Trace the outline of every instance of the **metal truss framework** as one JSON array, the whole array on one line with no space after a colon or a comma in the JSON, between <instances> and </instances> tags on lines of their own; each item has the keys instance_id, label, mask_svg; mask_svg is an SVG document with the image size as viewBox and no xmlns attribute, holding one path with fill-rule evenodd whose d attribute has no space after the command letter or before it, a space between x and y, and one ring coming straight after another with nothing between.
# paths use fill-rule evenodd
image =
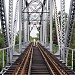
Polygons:
<instances>
[{"instance_id":1,"label":"metal truss framework","mask_svg":"<svg viewBox=\"0 0 75 75\"><path fill-rule=\"evenodd\" d=\"M43 1L39 0L17 0L16 3L15 13L14 22L13 19L13 0L9 0L9 19L8 21L9 23L7 27L6 23L5 8L4 0L0 0L0 9L1 19L2 33L3 31L6 46L13 46L12 50L11 48L10 56L12 52L13 48L14 49L16 34L17 26L18 18L19 20L19 50L21 50L22 46L21 47L22 42L25 43L25 42L29 42L30 34L30 33L33 29L35 26L39 32L40 36L39 35L40 41L41 43L42 41L44 45L45 44L46 46L48 37L47 32L48 34L47 26L48 28L47 24L49 20L50 22L50 31L49 29L50 35L50 50L52 53L52 43L53 45L52 36L52 21L53 13L54 15L56 27L56 30L58 43L61 59L63 59L65 63L66 60L64 58L67 56L64 54L68 54L66 50L64 49L65 45L66 47L70 46L71 39L73 27L74 20L75 14L75 0L71 0L71 2L68 21L67 27L67 31L66 29L65 31L65 0L61 0L60 2L61 8L61 24L60 26L58 14L57 13L56 0L41 0ZM30 26L33 25L32 27ZM11 58L12 60L12 55ZM66 33L64 32L66 31ZM53 12L54 10L54 13ZM40 26L37 26L38 25Z\"/></svg>"},{"instance_id":2,"label":"metal truss framework","mask_svg":"<svg viewBox=\"0 0 75 75\"><path fill-rule=\"evenodd\" d=\"M4 0L0 0L0 11L1 23L2 27L1 25L2 29L2 30L4 37L6 47L8 47L8 35L6 22L6 19L5 8L4 4L5 6L4 1Z\"/></svg>"},{"instance_id":3,"label":"metal truss framework","mask_svg":"<svg viewBox=\"0 0 75 75\"><path fill-rule=\"evenodd\" d=\"M68 47L70 46L72 34L74 24L75 18L75 0L71 0L70 4L69 15L68 20L66 33L65 38L66 38L65 41L65 46ZM65 55L63 56L67 58L68 56L68 50L65 50L65 54L64 52ZM65 61L67 62L66 58Z\"/></svg>"}]
</instances>

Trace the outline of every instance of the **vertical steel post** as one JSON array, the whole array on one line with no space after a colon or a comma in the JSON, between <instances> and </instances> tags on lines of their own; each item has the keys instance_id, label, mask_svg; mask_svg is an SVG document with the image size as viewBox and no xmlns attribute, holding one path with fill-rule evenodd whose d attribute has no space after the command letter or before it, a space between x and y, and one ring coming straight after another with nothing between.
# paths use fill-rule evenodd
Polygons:
<instances>
[{"instance_id":1,"label":"vertical steel post","mask_svg":"<svg viewBox=\"0 0 75 75\"><path fill-rule=\"evenodd\" d=\"M9 0L9 46L12 46L13 44L13 0Z\"/></svg>"},{"instance_id":2,"label":"vertical steel post","mask_svg":"<svg viewBox=\"0 0 75 75\"><path fill-rule=\"evenodd\" d=\"M47 43L47 39L46 41L47 38L46 29L46 20L45 23L45 47Z\"/></svg>"},{"instance_id":3,"label":"vertical steel post","mask_svg":"<svg viewBox=\"0 0 75 75\"><path fill-rule=\"evenodd\" d=\"M57 39L59 48L59 55L61 55L60 51L61 49L61 39L60 30L61 32L60 27L59 18L57 13L56 0L54 0L54 14L56 26L57 35Z\"/></svg>"},{"instance_id":4,"label":"vertical steel post","mask_svg":"<svg viewBox=\"0 0 75 75\"><path fill-rule=\"evenodd\" d=\"M53 10L52 5L53 4L52 0L50 0L50 52L52 52L52 43L53 45L52 36L52 19L53 12L52 8Z\"/></svg>"},{"instance_id":5,"label":"vertical steel post","mask_svg":"<svg viewBox=\"0 0 75 75\"><path fill-rule=\"evenodd\" d=\"M26 32L25 21L24 24L24 42L26 42Z\"/></svg>"},{"instance_id":6,"label":"vertical steel post","mask_svg":"<svg viewBox=\"0 0 75 75\"><path fill-rule=\"evenodd\" d=\"M30 25L28 25L28 42L29 42L30 30Z\"/></svg>"},{"instance_id":7,"label":"vertical steel post","mask_svg":"<svg viewBox=\"0 0 75 75\"><path fill-rule=\"evenodd\" d=\"M25 38L25 42L27 42L27 22L26 20L25 27L26 27L25 31L26 37Z\"/></svg>"},{"instance_id":8,"label":"vertical steel post","mask_svg":"<svg viewBox=\"0 0 75 75\"><path fill-rule=\"evenodd\" d=\"M13 40L14 44L13 42L13 52L14 54L15 46L14 48L15 44L16 39L15 41L17 32L17 27L18 15L18 10L19 4L19 0L17 0L15 9L15 13L13 26L13 38L14 36Z\"/></svg>"},{"instance_id":9,"label":"vertical steel post","mask_svg":"<svg viewBox=\"0 0 75 75\"><path fill-rule=\"evenodd\" d=\"M73 54L74 50L72 48L72 71L73 69Z\"/></svg>"},{"instance_id":10,"label":"vertical steel post","mask_svg":"<svg viewBox=\"0 0 75 75\"><path fill-rule=\"evenodd\" d=\"M27 42L29 42L29 16L30 18L28 11L29 13L29 8L27 6Z\"/></svg>"},{"instance_id":11,"label":"vertical steel post","mask_svg":"<svg viewBox=\"0 0 75 75\"><path fill-rule=\"evenodd\" d=\"M4 60L2 60L3 66L4 69L4 62L5 64L4 59L4 48L2 51L3 55L2 59Z\"/></svg>"},{"instance_id":12,"label":"vertical steel post","mask_svg":"<svg viewBox=\"0 0 75 75\"><path fill-rule=\"evenodd\" d=\"M12 47L14 43L14 40L13 42L14 38L14 37L13 33L14 35L13 30L13 0L9 0L9 19L8 32L8 37L9 43L9 47ZM10 48L10 60L10 64L12 62L12 58L13 56L11 54L13 53L11 53L13 50L13 48Z\"/></svg>"},{"instance_id":13,"label":"vertical steel post","mask_svg":"<svg viewBox=\"0 0 75 75\"><path fill-rule=\"evenodd\" d=\"M43 38L42 33L42 23L40 26L40 41L42 44L42 36Z\"/></svg>"},{"instance_id":14,"label":"vertical steel post","mask_svg":"<svg viewBox=\"0 0 75 75\"><path fill-rule=\"evenodd\" d=\"M44 21L43 22L43 27L44 25L43 30L43 38L44 40L43 41L46 47L46 21L47 17L45 12L44 14L43 12L44 18L43 16L44 19L42 20L46 20ZM46 8L45 11L46 12Z\"/></svg>"},{"instance_id":15,"label":"vertical steel post","mask_svg":"<svg viewBox=\"0 0 75 75\"><path fill-rule=\"evenodd\" d=\"M21 20L22 12L22 0L19 0L19 53L21 51L21 47L22 35L22 18Z\"/></svg>"},{"instance_id":16,"label":"vertical steel post","mask_svg":"<svg viewBox=\"0 0 75 75\"><path fill-rule=\"evenodd\" d=\"M68 54L66 57L66 67L68 64Z\"/></svg>"},{"instance_id":17,"label":"vertical steel post","mask_svg":"<svg viewBox=\"0 0 75 75\"><path fill-rule=\"evenodd\" d=\"M25 42L27 42L27 15L29 14L25 13L24 18L25 18L24 22L25 34L24 32L25 38ZM27 8L26 7L25 12L27 12ZM25 2L25 4L26 4L26 3Z\"/></svg>"},{"instance_id":18,"label":"vertical steel post","mask_svg":"<svg viewBox=\"0 0 75 75\"><path fill-rule=\"evenodd\" d=\"M45 12L46 17L45 22L45 46L47 46L47 21L48 17L47 12L46 14ZM46 12L48 11L47 5L48 3L47 4L48 0L46 3Z\"/></svg>"},{"instance_id":19,"label":"vertical steel post","mask_svg":"<svg viewBox=\"0 0 75 75\"><path fill-rule=\"evenodd\" d=\"M65 40L65 0L61 0L61 58L65 63L66 61L65 57L66 59L65 54L65 49L64 48L65 44L64 46Z\"/></svg>"},{"instance_id":20,"label":"vertical steel post","mask_svg":"<svg viewBox=\"0 0 75 75\"><path fill-rule=\"evenodd\" d=\"M42 21L43 23L43 44L45 44L45 29L44 31L45 27L44 21ZM43 19L41 20L44 20L44 12L43 15Z\"/></svg>"},{"instance_id":21,"label":"vertical steel post","mask_svg":"<svg viewBox=\"0 0 75 75\"><path fill-rule=\"evenodd\" d=\"M6 53L7 59L7 65L9 62L9 58L8 57L9 53L8 55L9 51L9 49L7 47L7 55Z\"/></svg>"},{"instance_id":22,"label":"vertical steel post","mask_svg":"<svg viewBox=\"0 0 75 75\"><path fill-rule=\"evenodd\" d=\"M10 57L10 63L12 63L13 52L12 48L13 50L13 46L10 46L9 51L10 55L9 59Z\"/></svg>"}]
</instances>

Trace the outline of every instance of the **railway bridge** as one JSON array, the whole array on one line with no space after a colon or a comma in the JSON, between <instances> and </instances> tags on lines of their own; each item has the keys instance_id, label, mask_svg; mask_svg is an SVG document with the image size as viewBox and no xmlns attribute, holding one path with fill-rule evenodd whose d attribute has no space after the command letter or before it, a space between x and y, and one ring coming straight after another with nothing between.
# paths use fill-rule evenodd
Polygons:
<instances>
[{"instance_id":1,"label":"railway bridge","mask_svg":"<svg viewBox=\"0 0 75 75\"><path fill-rule=\"evenodd\" d=\"M60 0L60 3L58 3L57 4L57 0L0 0L0 14L1 28L1 32L3 35L5 44L5 48L0 49L0 51L2 58L0 59L2 67L2 69L0 73L2 75L75 75L74 70L75 72L75 49L72 49L71 46L72 36L74 28L75 16L75 0L70 0L69 14L66 17L65 8L65 0ZM38 32L38 37L34 37L32 39L31 34L34 36L34 33L36 33L35 28ZM58 10L57 8L59 4L60 4L60 12L58 15ZM55 45L54 42L55 40L53 40L54 36L56 36L56 39L57 43ZM16 37L18 36L19 43L17 45L16 42ZM54 30L55 32L57 34L54 34ZM34 30L33 34L32 32Z\"/></svg>"}]
</instances>

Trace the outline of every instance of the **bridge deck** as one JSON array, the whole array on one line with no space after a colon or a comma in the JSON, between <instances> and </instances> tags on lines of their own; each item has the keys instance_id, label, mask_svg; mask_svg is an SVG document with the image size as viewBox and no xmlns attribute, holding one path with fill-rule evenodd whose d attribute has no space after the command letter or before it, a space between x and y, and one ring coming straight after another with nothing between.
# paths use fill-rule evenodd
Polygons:
<instances>
[{"instance_id":1,"label":"bridge deck","mask_svg":"<svg viewBox=\"0 0 75 75\"><path fill-rule=\"evenodd\" d=\"M74 72L69 69L65 66L66 65L61 62L53 55L47 50L42 46L39 44L36 46L38 47L34 46L32 45L34 44L30 44L25 50L19 57L11 66L12 67L8 67L10 68L3 74L6 75L75 75Z\"/></svg>"}]
</instances>

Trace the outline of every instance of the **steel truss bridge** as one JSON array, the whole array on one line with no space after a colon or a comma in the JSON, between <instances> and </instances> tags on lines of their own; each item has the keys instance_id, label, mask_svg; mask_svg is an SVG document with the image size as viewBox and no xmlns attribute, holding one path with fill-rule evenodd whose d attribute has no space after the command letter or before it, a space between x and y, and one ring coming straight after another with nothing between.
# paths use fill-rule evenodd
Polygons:
<instances>
[{"instance_id":1,"label":"steel truss bridge","mask_svg":"<svg viewBox=\"0 0 75 75\"><path fill-rule=\"evenodd\" d=\"M75 0L71 0L70 3L69 13L67 21L67 24L65 21L65 0L60 0L61 11L60 16L61 21L59 20L59 16L57 10L56 0L15 0L16 6L14 6L14 0L9 0L8 7L9 5L9 11L8 16L7 18L6 7L5 0L0 0L0 14L1 24L2 32L4 37L5 43L6 48L1 49L0 52L1 50L3 54L2 55L3 69L0 73L4 74L4 73L8 75L8 73L12 75L20 75L18 74L24 75L29 74L27 75L33 74L31 64L34 65L35 62L36 64L36 61L40 62L45 62L43 63L43 67L49 68L50 71L46 72L47 73L49 73L45 75L51 75L49 74L56 75L54 74L63 75L74 75L74 74L70 69L68 70L68 68L66 66L68 66L67 63L69 61L67 61L69 53L69 50L71 50L72 56L72 64L71 68L73 69L74 61L73 57L74 55L74 49L69 48L71 43L72 34L75 18ZM53 52L53 35L52 37L53 17L55 20L55 24L57 37L58 47L58 52L56 54L59 56L58 59L54 56L55 55L49 54ZM36 45L34 47L33 44L30 44L30 34L34 27L36 27L39 33L39 40L41 42ZM19 44L17 45L15 45L17 30L19 26L19 33L18 31L19 39ZM37 60L33 61L35 58L31 58L35 55L36 56L36 54L36 52L41 59L41 61L37 57L36 58ZM18 66L17 64L17 60L19 63L19 67L17 67L16 71L12 69L14 69L13 67L14 65ZM65 67L56 66L56 65L58 62L60 66L62 64L64 66L62 63L64 63ZM49 48L47 48L48 41L48 37L50 37L50 39ZM5 59L4 55L6 51L6 68L5 65ZM51 59L56 63L54 64L53 64L49 61L51 61ZM15 7L15 15L13 10ZM23 59L19 57L19 56L23 56L23 58ZM50 63L53 65L54 66L50 66ZM26 55L24 56L25 55L21 55L25 53ZM56 58L58 61L55 62ZM15 49L18 47L18 48L16 51ZM24 64L25 60L27 62ZM40 73L37 74L41 74L41 70L40 72ZM28 67L25 65L27 64L28 66ZM44 73L42 74L42 75L46 74ZM45 48L43 47L44 45L45 47ZM12 59L15 58L15 60ZM27 71L25 69L27 68ZM60 68L60 70L57 69ZM62 60L61 62L59 61ZM54 68L56 69L51 69ZM58 72L61 71L63 72ZM49 34L50 32L50 36ZM48 56L47 54L48 52ZM18 60L19 58L20 60ZM21 62L19 61L21 60ZM36 65L35 67L37 67ZM66 67L67 69L65 69ZM48 49L45 49L46 48ZM20 71L22 72L19 72ZM25 71L25 74L24 72Z\"/></svg>"}]
</instances>

